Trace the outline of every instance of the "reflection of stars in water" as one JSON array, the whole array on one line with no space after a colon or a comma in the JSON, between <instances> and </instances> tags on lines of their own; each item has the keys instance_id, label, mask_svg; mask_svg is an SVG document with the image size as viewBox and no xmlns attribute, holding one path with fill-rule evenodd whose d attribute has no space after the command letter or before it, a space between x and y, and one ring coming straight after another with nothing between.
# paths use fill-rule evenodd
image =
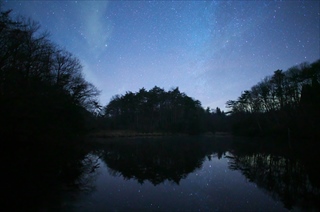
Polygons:
<instances>
[{"instance_id":1,"label":"reflection of stars in water","mask_svg":"<svg viewBox=\"0 0 320 212\"><path fill-rule=\"evenodd\" d=\"M83 211L107 211L111 210L118 211L130 211L134 210L151 211L157 210L164 211L211 211L216 210L223 211L246 210L260 210L257 206L265 205L265 209L281 210L282 206L275 203L272 199L257 188L255 184L247 182L242 174L237 171L232 171L228 169L228 160L223 157L220 159L214 157L210 160L205 160L200 168L187 175L187 177L181 180L179 185L167 180L163 183L156 186L147 181L140 185L135 179L125 179L120 175L111 175L107 170L106 165L102 162L98 172L100 172L95 183L97 189L90 195L85 195L79 201Z\"/></svg>"}]
</instances>

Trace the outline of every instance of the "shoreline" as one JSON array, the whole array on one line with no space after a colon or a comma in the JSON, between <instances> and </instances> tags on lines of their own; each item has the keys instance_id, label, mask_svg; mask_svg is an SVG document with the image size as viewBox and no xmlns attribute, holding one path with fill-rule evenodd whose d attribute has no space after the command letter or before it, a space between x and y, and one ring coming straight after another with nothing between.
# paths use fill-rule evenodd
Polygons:
<instances>
[{"instance_id":1,"label":"shoreline","mask_svg":"<svg viewBox=\"0 0 320 212\"><path fill-rule=\"evenodd\" d=\"M134 137L154 137L167 136L171 136L176 134L171 133L167 133L157 132L147 133L131 131L120 130L116 130L114 131L102 131L91 133L90 132L89 137L104 138L109 138Z\"/></svg>"},{"instance_id":2,"label":"shoreline","mask_svg":"<svg viewBox=\"0 0 320 212\"><path fill-rule=\"evenodd\" d=\"M156 137L175 136L193 136L186 133L181 133L161 132L152 132L148 133L144 132L128 131L124 130L116 130L112 131L100 131L91 133L87 136L97 138L128 138L132 137L136 138L141 137ZM202 136L215 137L232 137L232 134L228 132L218 132L214 133L210 132L207 132L205 133L198 134Z\"/></svg>"}]
</instances>

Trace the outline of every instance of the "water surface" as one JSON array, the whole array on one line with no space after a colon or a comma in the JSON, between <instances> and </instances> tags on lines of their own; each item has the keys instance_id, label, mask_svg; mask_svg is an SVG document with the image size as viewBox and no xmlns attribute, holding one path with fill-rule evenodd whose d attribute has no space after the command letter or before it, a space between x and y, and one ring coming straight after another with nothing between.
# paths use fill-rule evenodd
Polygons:
<instances>
[{"instance_id":1,"label":"water surface","mask_svg":"<svg viewBox=\"0 0 320 212\"><path fill-rule=\"evenodd\" d=\"M145 211L261 211L280 211L310 209L317 208L316 203L319 199L319 188L312 183L304 165L300 161L282 153L267 153L261 150L261 145L242 145L240 141L234 146L235 140L231 138L193 137L172 137L170 138L150 138L120 139L103 142L93 156L97 159L99 166L93 173L87 190L66 193L62 205L62 210L87 211L130 211L134 210ZM282 145L282 152L287 148Z\"/></svg>"}]
</instances>

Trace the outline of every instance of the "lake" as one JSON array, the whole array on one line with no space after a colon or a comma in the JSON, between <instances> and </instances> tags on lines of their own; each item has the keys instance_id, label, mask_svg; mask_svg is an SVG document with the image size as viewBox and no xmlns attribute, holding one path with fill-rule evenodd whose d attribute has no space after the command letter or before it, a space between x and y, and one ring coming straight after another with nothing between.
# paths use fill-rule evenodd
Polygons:
<instances>
[{"instance_id":1,"label":"lake","mask_svg":"<svg viewBox=\"0 0 320 212\"><path fill-rule=\"evenodd\" d=\"M100 140L95 151L91 152L88 157L91 161L95 161L95 169L82 176L83 185L81 189L65 192L62 197L61 206L61 211L178 211L258 211L317 210L319 199L319 185L317 172L310 172L309 167L303 163L307 159L292 157L292 151L288 144L279 144L265 145L264 142L228 137L181 137L153 138L135 138ZM295 156L300 154L295 152Z\"/></svg>"}]
</instances>

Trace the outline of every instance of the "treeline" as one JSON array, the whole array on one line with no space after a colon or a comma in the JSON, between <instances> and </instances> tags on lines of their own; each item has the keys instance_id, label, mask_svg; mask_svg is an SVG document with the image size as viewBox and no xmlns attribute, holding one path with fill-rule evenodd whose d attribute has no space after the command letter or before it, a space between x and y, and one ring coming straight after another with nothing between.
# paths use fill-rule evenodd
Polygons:
<instances>
[{"instance_id":1,"label":"treeline","mask_svg":"<svg viewBox=\"0 0 320 212\"><path fill-rule=\"evenodd\" d=\"M285 71L279 70L275 71L272 76L268 76L248 90L244 91L236 100L231 100L226 103L228 108L230 108L232 128L235 135L249 135L253 136L260 135L279 135L314 138L319 138L320 121L320 59L311 64L305 63L292 67Z\"/></svg>"},{"instance_id":2,"label":"treeline","mask_svg":"<svg viewBox=\"0 0 320 212\"><path fill-rule=\"evenodd\" d=\"M156 86L148 91L142 87L137 93L129 92L123 95L115 95L103 110L103 117L94 117L93 112L100 108L97 98L99 93L95 86L85 80L82 74L82 67L78 59L66 50L62 49L50 41L47 33L39 33L39 25L29 20L22 19L14 21L10 16L10 11L4 11L0 15L0 136L21 141L41 139L48 140L75 135L84 132L89 128L88 124L110 130L133 130L141 132L166 132L194 134L203 132L228 131L232 130L235 135L260 135L279 134L305 136L319 136L320 100L320 74L319 68L320 60L310 64L305 63L291 68L286 71L278 70L255 85L249 90L243 92L237 100L231 100L227 102L227 107L231 110L229 116L220 110L203 109L200 102L188 96L177 88L166 91Z\"/></svg>"},{"instance_id":3,"label":"treeline","mask_svg":"<svg viewBox=\"0 0 320 212\"><path fill-rule=\"evenodd\" d=\"M5 207L14 210L38 210L42 200L47 201L49 195L63 186L73 184L81 177L87 165L82 162L89 150L83 148L80 135L88 129L88 120L93 120L93 113L99 105L97 99L99 92L95 86L85 80L82 74L82 67L78 59L70 53L51 42L47 33L40 33L39 25L29 20L21 18L17 20L10 17L10 11L2 11L0 7L0 140L2 161L1 165L4 172L3 187Z\"/></svg>"},{"instance_id":4,"label":"treeline","mask_svg":"<svg viewBox=\"0 0 320 212\"><path fill-rule=\"evenodd\" d=\"M10 11L5 11L0 13L0 117L0 136L12 140L26 141L40 138L45 140L54 138L58 136L64 136L73 135L83 131L85 128L84 118L90 116L89 111L93 111L98 106L97 97L99 93L95 86L85 80L82 74L82 67L78 59L70 53L51 42L48 38L48 33L43 33L39 32L39 25L31 21L22 18L15 20L10 17Z\"/></svg>"},{"instance_id":5,"label":"treeline","mask_svg":"<svg viewBox=\"0 0 320 212\"><path fill-rule=\"evenodd\" d=\"M200 101L194 99L179 91L179 87L166 91L156 86L148 91L142 87L137 93L127 92L123 95L117 95L113 97L109 103L104 109L104 119L106 124L106 128L114 130L132 130L142 132L165 132L182 133L195 134L208 131L215 132L215 127L212 121L218 116L222 116L225 114L219 110L219 114L213 113L210 109L204 110L201 105Z\"/></svg>"}]
</instances>

